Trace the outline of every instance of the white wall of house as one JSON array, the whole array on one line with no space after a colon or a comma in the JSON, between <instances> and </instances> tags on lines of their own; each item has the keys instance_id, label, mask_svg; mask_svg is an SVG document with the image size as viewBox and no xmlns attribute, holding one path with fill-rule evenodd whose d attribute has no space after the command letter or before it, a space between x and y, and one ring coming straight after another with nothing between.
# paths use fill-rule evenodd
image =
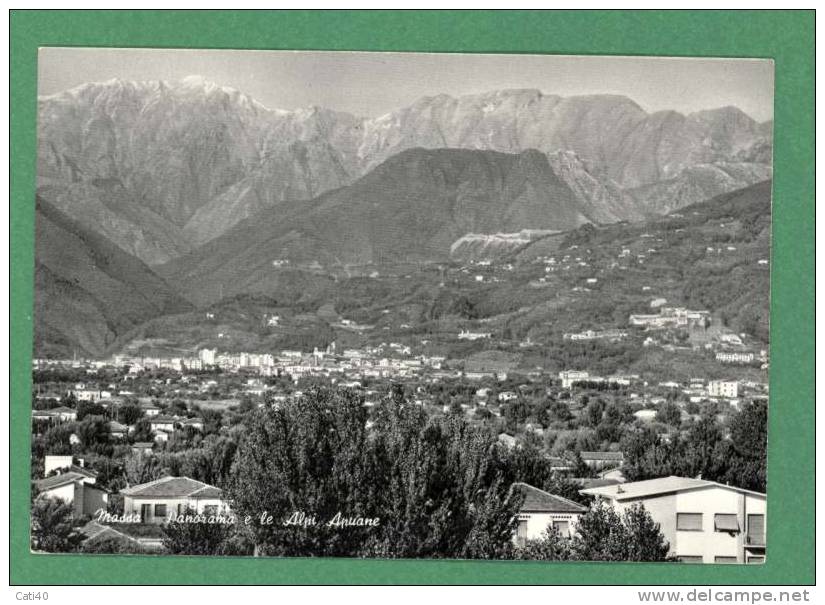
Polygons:
<instances>
[{"instance_id":1,"label":"white wall of house","mask_svg":"<svg viewBox=\"0 0 825 605\"><path fill-rule=\"evenodd\" d=\"M619 513L640 501L658 524L669 545L671 554L680 557L701 557L703 563L716 563L718 557L735 558L737 563L747 563L749 557L763 554L747 548L746 539L748 527L748 515L762 515L766 519L766 500L764 496L735 490L720 486L710 486L704 488L681 491L677 493L651 497L630 501L616 501L614 505ZM700 513L702 517L701 530L680 530L677 526L678 513ZM735 533L715 530L715 514L731 514L737 516L739 531Z\"/></svg>"},{"instance_id":2,"label":"white wall of house","mask_svg":"<svg viewBox=\"0 0 825 605\"><path fill-rule=\"evenodd\" d=\"M66 485L62 486L42 492L42 495L52 498L64 500L62 501L72 504L74 503L75 489L73 482Z\"/></svg>"},{"instance_id":3,"label":"white wall of house","mask_svg":"<svg viewBox=\"0 0 825 605\"><path fill-rule=\"evenodd\" d=\"M70 455L46 455L44 461L44 475L48 476L51 471L56 470L69 468L73 463L73 457Z\"/></svg>"},{"instance_id":4,"label":"white wall of house","mask_svg":"<svg viewBox=\"0 0 825 605\"><path fill-rule=\"evenodd\" d=\"M570 536L575 530L580 514L576 513L521 512L517 515L519 521L514 538L517 544L522 543L526 540L531 540L540 539L546 530L555 522L562 524L567 523L568 528L566 533L560 529L563 535Z\"/></svg>"},{"instance_id":5,"label":"white wall of house","mask_svg":"<svg viewBox=\"0 0 825 605\"><path fill-rule=\"evenodd\" d=\"M93 516L99 509L107 510L108 494L104 491L99 489L82 481L78 481L46 491L42 492L44 496L55 499L60 499L73 506L73 514L77 517L85 515Z\"/></svg>"},{"instance_id":6,"label":"white wall of house","mask_svg":"<svg viewBox=\"0 0 825 605\"><path fill-rule=\"evenodd\" d=\"M188 508L194 509L198 514L203 514L207 506L217 506L217 513L226 514L230 511L227 503L218 498L192 499L185 497L174 498L152 497L124 496L124 514L140 516L143 504L150 505L149 514L144 521L148 523L166 523L170 512L182 513ZM166 505L166 514L162 516L155 516L156 505Z\"/></svg>"}]
</instances>

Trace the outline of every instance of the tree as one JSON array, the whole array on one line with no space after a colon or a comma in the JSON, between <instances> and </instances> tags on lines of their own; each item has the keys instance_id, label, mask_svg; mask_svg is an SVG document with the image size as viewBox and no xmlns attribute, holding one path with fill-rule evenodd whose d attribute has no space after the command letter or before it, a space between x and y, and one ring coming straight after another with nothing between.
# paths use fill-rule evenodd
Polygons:
<instances>
[{"instance_id":1,"label":"tree","mask_svg":"<svg viewBox=\"0 0 825 605\"><path fill-rule=\"evenodd\" d=\"M598 424L596 432L597 436L601 441L611 442L617 442L621 439L622 431L621 424L625 418L622 410L616 403L611 403L605 410L604 414L600 423Z\"/></svg>"},{"instance_id":2,"label":"tree","mask_svg":"<svg viewBox=\"0 0 825 605\"><path fill-rule=\"evenodd\" d=\"M162 539L164 547L172 554L203 555L217 555L224 554L225 544L229 539L234 531L233 524L211 520L204 515L199 515L194 509L188 508L185 512L181 512L182 520L175 520L162 525L163 538Z\"/></svg>"},{"instance_id":3,"label":"tree","mask_svg":"<svg viewBox=\"0 0 825 605\"><path fill-rule=\"evenodd\" d=\"M619 444L625 456L622 471L626 478L631 481L636 481L675 474L674 453L675 445L662 442L654 430L649 427L625 435Z\"/></svg>"},{"instance_id":4,"label":"tree","mask_svg":"<svg viewBox=\"0 0 825 605\"><path fill-rule=\"evenodd\" d=\"M116 420L126 425L132 425L138 422L143 416L143 411L137 403L127 403L117 408L116 414Z\"/></svg>"},{"instance_id":5,"label":"tree","mask_svg":"<svg viewBox=\"0 0 825 605\"><path fill-rule=\"evenodd\" d=\"M32 500L31 519L31 542L33 550L47 552L75 552L83 539L83 535L76 531L73 525L73 506L62 499L39 495Z\"/></svg>"},{"instance_id":6,"label":"tree","mask_svg":"<svg viewBox=\"0 0 825 605\"><path fill-rule=\"evenodd\" d=\"M567 404L559 400L551 402L548 411L552 418L561 423L566 423L573 419L573 416Z\"/></svg>"},{"instance_id":7,"label":"tree","mask_svg":"<svg viewBox=\"0 0 825 605\"><path fill-rule=\"evenodd\" d=\"M80 421L89 416L105 416L106 410L100 403L89 401L80 401L77 405L77 420Z\"/></svg>"},{"instance_id":8,"label":"tree","mask_svg":"<svg viewBox=\"0 0 825 605\"><path fill-rule=\"evenodd\" d=\"M515 549L514 558L522 559L597 561L673 561L668 555L669 547L658 525L641 504L634 504L621 515L614 508L603 502L598 501L590 506L589 510L578 518L572 538L564 538L554 528L548 528L538 540L528 541L524 547Z\"/></svg>"},{"instance_id":9,"label":"tree","mask_svg":"<svg viewBox=\"0 0 825 605\"><path fill-rule=\"evenodd\" d=\"M203 423L203 433L207 435L210 434L219 433L223 419L223 414L218 410L205 409L201 412L201 416Z\"/></svg>"},{"instance_id":10,"label":"tree","mask_svg":"<svg viewBox=\"0 0 825 605\"><path fill-rule=\"evenodd\" d=\"M75 431L81 442L86 448L109 443L109 432L108 425L104 417L100 416L87 416L84 420L76 422Z\"/></svg>"},{"instance_id":11,"label":"tree","mask_svg":"<svg viewBox=\"0 0 825 605\"><path fill-rule=\"evenodd\" d=\"M535 540L528 540L525 545L514 549L513 554L513 558L521 560L535 560L558 561L570 560L573 555L571 548L571 541L567 538L563 537L557 529L551 525L545 531L539 539Z\"/></svg>"},{"instance_id":12,"label":"tree","mask_svg":"<svg viewBox=\"0 0 825 605\"><path fill-rule=\"evenodd\" d=\"M744 488L762 492L766 491L767 455L767 403L763 401L757 401L744 406L740 413L735 416L731 423L731 439L734 455L730 462L730 467L726 475L727 481Z\"/></svg>"},{"instance_id":13,"label":"tree","mask_svg":"<svg viewBox=\"0 0 825 605\"><path fill-rule=\"evenodd\" d=\"M509 547L519 496L510 492L493 434L456 416L430 418L418 406L390 397L377 407L374 432L366 429L367 411L353 394L341 391L318 390L309 393L300 403L288 403L275 410L259 410L248 416L247 429L242 435L227 491L239 518L250 515L257 520L265 509L275 520L272 525L252 524L251 529L257 553L266 555L496 558ZM347 518L377 519L377 524L348 526L344 530L325 524L340 512ZM314 525L284 527L282 523L297 511L320 521Z\"/></svg>"},{"instance_id":14,"label":"tree","mask_svg":"<svg viewBox=\"0 0 825 605\"><path fill-rule=\"evenodd\" d=\"M623 517L623 524L630 538L627 544L626 556L624 560L633 561L664 561L668 560L669 545L661 531L660 525L654 521L641 503L637 503L625 510Z\"/></svg>"},{"instance_id":15,"label":"tree","mask_svg":"<svg viewBox=\"0 0 825 605\"><path fill-rule=\"evenodd\" d=\"M629 537L623 525L619 516L613 508L602 502L597 502L583 515L577 520L575 537L571 549L575 559L585 561L620 561L624 559Z\"/></svg>"},{"instance_id":16,"label":"tree","mask_svg":"<svg viewBox=\"0 0 825 605\"><path fill-rule=\"evenodd\" d=\"M171 401L169 406L166 412L172 415L186 416L189 410L186 402L178 398L176 398Z\"/></svg>"},{"instance_id":17,"label":"tree","mask_svg":"<svg viewBox=\"0 0 825 605\"><path fill-rule=\"evenodd\" d=\"M124 460L123 469L124 476L127 486L133 486L155 480L163 476L163 471L156 456L133 453Z\"/></svg>"},{"instance_id":18,"label":"tree","mask_svg":"<svg viewBox=\"0 0 825 605\"><path fill-rule=\"evenodd\" d=\"M664 402L659 408L656 414L656 418L658 421L678 428L681 423L681 411L678 405L672 402Z\"/></svg>"},{"instance_id":19,"label":"tree","mask_svg":"<svg viewBox=\"0 0 825 605\"><path fill-rule=\"evenodd\" d=\"M587 426L594 427L598 426L601 422L605 409L605 403L599 398L589 401L584 411L583 418L584 421Z\"/></svg>"},{"instance_id":20,"label":"tree","mask_svg":"<svg viewBox=\"0 0 825 605\"><path fill-rule=\"evenodd\" d=\"M255 403L249 395L244 395L241 399L238 409L239 413L244 414L251 412L256 409L257 405Z\"/></svg>"},{"instance_id":21,"label":"tree","mask_svg":"<svg viewBox=\"0 0 825 605\"><path fill-rule=\"evenodd\" d=\"M131 435L134 442L144 442L153 440L153 432L151 428L151 424L149 418L142 417L134 424L134 430Z\"/></svg>"},{"instance_id":22,"label":"tree","mask_svg":"<svg viewBox=\"0 0 825 605\"><path fill-rule=\"evenodd\" d=\"M705 479L716 481L722 480L726 474L732 458L732 447L731 442L724 438L724 434L715 417L706 413L698 422L693 425L677 443L672 460L673 474L688 477L695 477L700 476Z\"/></svg>"},{"instance_id":23,"label":"tree","mask_svg":"<svg viewBox=\"0 0 825 605\"><path fill-rule=\"evenodd\" d=\"M82 544L81 552L91 554L140 554L146 552L137 542L126 537L114 536L108 536L101 538L88 540Z\"/></svg>"},{"instance_id":24,"label":"tree","mask_svg":"<svg viewBox=\"0 0 825 605\"><path fill-rule=\"evenodd\" d=\"M60 423L49 428L43 435L43 452L50 454L67 455L72 453L72 446L70 441L70 437L74 430L74 423Z\"/></svg>"}]
</instances>

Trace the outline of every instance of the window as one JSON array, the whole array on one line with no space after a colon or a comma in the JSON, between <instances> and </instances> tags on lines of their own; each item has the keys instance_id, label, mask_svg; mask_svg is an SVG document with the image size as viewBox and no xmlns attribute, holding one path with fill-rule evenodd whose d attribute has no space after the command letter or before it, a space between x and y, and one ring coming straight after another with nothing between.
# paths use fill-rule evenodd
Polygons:
<instances>
[{"instance_id":1,"label":"window","mask_svg":"<svg viewBox=\"0 0 825 605\"><path fill-rule=\"evenodd\" d=\"M715 514L714 519L714 529L718 532L738 532L740 531L738 519L736 514Z\"/></svg>"},{"instance_id":2,"label":"window","mask_svg":"<svg viewBox=\"0 0 825 605\"><path fill-rule=\"evenodd\" d=\"M720 564L737 564L737 557L733 556L734 557L728 556L717 556L714 558L714 562Z\"/></svg>"},{"instance_id":3,"label":"window","mask_svg":"<svg viewBox=\"0 0 825 605\"><path fill-rule=\"evenodd\" d=\"M754 545L764 545L765 541L764 514L751 514L747 516L747 544Z\"/></svg>"},{"instance_id":4,"label":"window","mask_svg":"<svg viewBox=\"0 0 825 605\"><path fill-rule=\"evenodd\" d=\"M529 517L519 517L518 522L516 533L516 541L518 546L524 546L527 540L528 534L527 526Z\"/></svg>"},{"instance_id":5,"label":"window","mask_svg":"<svg viewBox=\"0 0 825 605\"><path fill-rule=\"evenodd\" d=\"M553 521L552 525L554 529L555 529L564 537L569 537L570 533L570 522L566 520L559 521Z\"/></svg>"},{"instance_id":6,"label":"window","mask_svg":"<svg viewBox=\"0 0 825 605\"><path fill-rule=\"evenodd\" d=\"M167 517L167 504L155 504L154 509L154 517Z\"/></svg>"},{"instance_id":7,"label":"window","mask_svg":"<svg viewBox=\"0 0 825 605\"><path fill-rule=\"evenodd\" d=\"M699 564L703 563L703 556L687 555L679 555L678 558L680 562L687 563L695 564L699 563Z\"/></svg>"},{"instance_id":8,"label":"window","mask_svg":"<svg viewBox=\"0 0 825 605\"><path fill-rule=\"evenodd\" d=\"M702 531L702 513L677 513L677 530L684 531Z\"/></svg>"},{"instance_id":9,"label":"window","mask_svg":"<svg viewBox=\"0 0 825 605\"><path fill-rule=\"evenodd\" d=\"M748 556L747 559L747 563L750 564L763 564L765 560L765 556Z\"/></svg>"}]
</instances>

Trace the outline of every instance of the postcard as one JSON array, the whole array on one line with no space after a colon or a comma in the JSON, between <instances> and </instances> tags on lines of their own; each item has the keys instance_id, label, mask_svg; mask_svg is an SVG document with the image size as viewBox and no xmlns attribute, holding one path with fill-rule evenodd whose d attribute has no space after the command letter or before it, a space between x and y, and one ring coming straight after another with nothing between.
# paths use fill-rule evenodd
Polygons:
<instances>
[{"instance_id":1,"label":"postcard","mask_svg":"<svg viewBox=\"0 0 825 605\"><path fill-rule=\"evenodd\" d=\"M771 60L655 57L69 48L42 48L39 53L32 419L31 550L38 553L474 559L759 564L765 562L774 64Z\"/></svg>"}]
</instances>

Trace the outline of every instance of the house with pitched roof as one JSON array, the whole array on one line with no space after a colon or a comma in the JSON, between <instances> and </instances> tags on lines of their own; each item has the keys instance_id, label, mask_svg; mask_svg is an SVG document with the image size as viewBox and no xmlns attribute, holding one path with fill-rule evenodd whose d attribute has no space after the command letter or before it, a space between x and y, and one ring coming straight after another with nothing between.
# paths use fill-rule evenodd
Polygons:
<instances>
[{"instance_id":1,"label":"house with pitched roof","mask_svg":"<svg viewBox=\"0 0 825 605\"><path fill-rule=\"evenodd\" d=\"M33 482L39 493L39 497L46 497L54 499L59 499L73 506L73 513L74 517L93 516L100 510L107 510L108 493L104 490L89 482L89 478L85 475L77 472L68 471L39 480Z\"/></svg>"},{"instance_id":2,"label":"house with pitched roof","mask_svg":"<svg viewBox=\"0 0 825 605\"><path fill-rule=\"evenodd\" d=\"M525 483L513 483L512 489L517 490L525 497L518 513L518 522L513 541L519 546L523 546L528 540L539 539L546 530L551 527L556 529L563 537L569 537L574 533L579 517L587 511L586 507L563 497L550 493Z\"/></svg>"},{"instance_id":3,"label":"house with pitched roof","mask_svg":"<svg viewBox=\"0 0 825 605\"><path fill-rule=\"evenodd\" d=\"M202 515L229 514L229 505L223 498L223 493L221 489L187 477L178 477L168 476L157 480L123 489L120 493L124 499L124 514L130 516L139 516L142 523L165 523L171 515L184 514L189 508Z\"/></svg>"},{"instance_id":4,"label":"house with pitched roof","mask_svg":"<svg viewBox=\"0 0 825 605\"><path fill-rule=\"evenodd\" d=\"M581 489L580 493L596 497L609 503L620 513L636 503L641 503L659 525L670 546L671 554L684 562L699 563L763 563L766 555L766 494L706 480L670 476L661 478Z\"/></svg>"},{"instance_id":5,"label":"house with pitched roof","mask_svg":"<svg viewBox=\"0 0 825 605\"><path fill-rule=\"evenodd\" d=\"M123 439L128 435L129 431L129 427L120 423L116 421L111 421L108 423L108 427L110 435L113 439Z\"/></svg>"},{"instance_id":6,"label":"house with pitched roof","mask_svg":"<svg viewBox=\"0 0 825 605\"><path fill-rule=\"evenodd\" d=\"M97 472L85 467L85 463L83 459L78 459L78 463L75 463L74 457L70 455L51 455L47 454L44 458L44 475L48 476L51 474L58 474L66 472L73 472L83 476L86 483L94 484L96 482Z\"/></svg>"},{"instance_id":7,"label":"house with pitched roof","mask_svg":"<svg viewBox=\"0 0 825 605\"><path fill-rule=\"evenodd\" d=\"M136 442L132 444L131 449L133 454L146 455L153 455L153 450L154 442Z\"/></svg>"},{"instance_id":8,"label":"house with pitched roof","mask_svg":"<svg viewBox=\"0 0 825 605\"><path fill-rule=\"evenodd\" d=\"M622 465L624 461L624 456L622 452L608 451L582 451L580 454L582 461L589 467L597 470L601 470L607 468L616 468Z\"/></svg>"},{"instance_id":9,"label":"house with pitched roof","mask_svg":"<svg viewBox=\"0 0 825 605\"><path fill-rule=\"evenodd\" d=\"M158 415L150 419L150 427L152 431L164 431L168 433L174 432L179 420L176 418L169 416Z\"/></svg>"},{"instance_id":10,"label":"house with pitched roof","mask_svg":"<svg viewBox=\"0 0 825 605\"><path fill-rule=\"evenodd\" d=\"M45 410L32 410L32 420L47 420L53 422L74 422L77 418L77 411L66 406L61 406Z\"/></svg>"}]
</instances>

